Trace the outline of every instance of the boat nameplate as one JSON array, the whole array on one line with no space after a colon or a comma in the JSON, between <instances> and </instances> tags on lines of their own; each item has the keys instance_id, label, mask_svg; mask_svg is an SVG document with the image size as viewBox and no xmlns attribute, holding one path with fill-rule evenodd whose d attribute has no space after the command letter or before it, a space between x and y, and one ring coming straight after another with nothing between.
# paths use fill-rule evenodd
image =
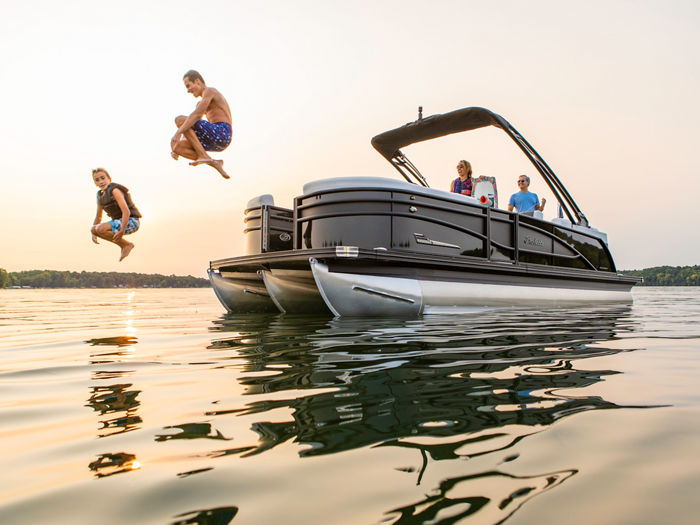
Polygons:
<instances>
[{"instance_id":1,"label":"boat nameplate","mask_svg":"<svg viewBox=\"0 0 700 525\"><path fill-rule=\"evenodd\" d=\"M544 247L544 242L543 240L529 235L525 235L523 241L525 245Z\"/></svg>"}]
</instances>

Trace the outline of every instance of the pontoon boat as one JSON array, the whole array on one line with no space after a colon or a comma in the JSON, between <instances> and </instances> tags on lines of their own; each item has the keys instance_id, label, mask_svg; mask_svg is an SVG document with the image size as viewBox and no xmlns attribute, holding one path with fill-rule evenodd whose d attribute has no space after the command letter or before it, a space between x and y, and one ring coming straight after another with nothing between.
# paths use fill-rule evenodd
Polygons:
<instances>
[{"instance_id":1,"label":"pontoon boat","mask_svg":"<svg viewBox=\"0 0 700 525\"><path fill-rule=\"evenodd\" d=\"M567 304L571 303L631 301L631 288L639 279L617 274L605 233L593 228L557 176L527 141L504 118L484 108L472 107L423 118L373 137L371 145L403 175L405 181L375 177L345 177L317 180L306 184L290 209L276 206L272 195L263 195L250 200L244 213L246 254L210 262L209 276L218 299L230 313L273 311L288 313L324 313L336 316L416 316L424 314L458 312L474 307ZM471 197L429 187L427 181L400 149L411 144L493 125L506 133L535 166L561 207L561 217L545 220L540 211L529 215L499 210L496 180L492 177L476 177Z\"/></svg>"}]
</instances>

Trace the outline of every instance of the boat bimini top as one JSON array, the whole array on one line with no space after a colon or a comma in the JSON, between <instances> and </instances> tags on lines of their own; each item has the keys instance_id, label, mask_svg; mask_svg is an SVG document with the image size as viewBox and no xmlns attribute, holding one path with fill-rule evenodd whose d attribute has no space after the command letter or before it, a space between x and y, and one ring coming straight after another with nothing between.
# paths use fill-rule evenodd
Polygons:
<instances>
[{"instance_id":1,"label":"boat bimini top","mask_svg":"<svg viewBox=\"0 0 700 525\"><path fill-rule=\"evenodd\" d=\"M482 107L470 107L422 118L422 108L419 108L419 116L417 120L395 129L379 134L372 138L372 146L395 167L408 182L428 187L428 183L420 172L402 152L400 148L416 143L448 135L490 126L502 129L518 146L532 163L545 181L571 222L585 227L589 226L588 220L554 172L517 130L501 116Z\"/></svg>"}]
</instances>

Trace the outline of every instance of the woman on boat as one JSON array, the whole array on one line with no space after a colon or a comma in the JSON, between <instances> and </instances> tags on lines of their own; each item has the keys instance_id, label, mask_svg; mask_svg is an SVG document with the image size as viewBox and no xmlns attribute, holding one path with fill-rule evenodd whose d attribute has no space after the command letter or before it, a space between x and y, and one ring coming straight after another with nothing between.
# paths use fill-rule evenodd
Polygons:
<instances>
[{"instance_id":1,"label":"woman on boat","mask_svg":"<svg viewBox=\"0 0 700 525\"><path fill-rule=\"evenodd\" d=\"M452 181L450 189L451 192L471 196L473 187L472 172L471 164L465 160L460 160L457 165L458 178Z\"/></svg>"}]
</instances>

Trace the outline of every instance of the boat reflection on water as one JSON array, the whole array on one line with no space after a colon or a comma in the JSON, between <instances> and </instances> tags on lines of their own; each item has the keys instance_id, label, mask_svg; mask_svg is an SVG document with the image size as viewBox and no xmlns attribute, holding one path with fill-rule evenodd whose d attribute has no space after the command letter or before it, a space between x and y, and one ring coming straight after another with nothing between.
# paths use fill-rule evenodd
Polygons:
<instances>
[{"instance_id":1,"label":"boat reflection on water","mask_svg":"<svg viewBox=\"0 0 700 525\"><path fill-rule=\"evenodd\" d=\"M446 316L413 320L319 319L280 317L222 317L214 331L236 331L236 337L213 340L212 349L236 348L236 358L244 359L242 381L248 395L294 392L294 398L279 397L276 402L254 400L234 411L240 414L261 414L284 405L292 410L295 420L282 423L258 422L256 428L262 439L254 454L291 438L310 446L301 455L319 455L419 436L453 436L500 429L509 425L524 425L534 431L563 417L587 410L620 408L598 396L577 395L575 390L585 388L618 372L610 370L577 369L572 362L619 352L602 344L629 328L629 307L603 309L532 311L498 311L469 318ZM207 415L232 413L224 407Z\"/></svg>"},{"instance_id":2,"label":"boat reflection on water","mask_svg":"<svg viewBox=\"0 0 700 525\"><path fill-rule=\"evenodd\" d=\"M494 469L442 481L426 499L387 512L399 523L421 523L443 517L464 518L478 512L480 522L497 523L508 517L527 500L562 483L576 473L576 468L521 477L502 472L502 455L530 435L545 430L559 420L585 411L628 408L582 390L619 372L595 367L595 360L582 365L589 358L614 354L621 351L604 343L634 329L629 306L593 308L482 310L468 316L428 316L412 320L325 318L266 316L223 316L212 329L219 336L211 343L211 349L235 351L228 359L242 360L240 380L251 399L244 407L219 407L207 416L239 415L259 418L252 426L259 435L258 445L214 454L238 453L244 456L259 454L290 439L305 446L300 456L318 456L364 447L413 447L422 459L422 466L414 471L418 485L431 461L475 458L499 452ZM286 407L293 416L289 421L266 420L268 412ZM514 449L504 462L516 461L518 456Z\"/></svg>"},{"instance_id":3,"label":"boat reflection on water","mask_svg":"<svg viewBox=\"0 0 700 525\"><path fill-rule=\"evenodd\" d=\"M434 495L426 496L422 501L389 511L388 514L399 515L393 524L453 523L464 520L478 513L478 523L500 524L527 501L540 494L559 485L578 471L570 470L533 476L515 476L495 471L448 479L440 483Z\"/></svg>"}]
</instances>

